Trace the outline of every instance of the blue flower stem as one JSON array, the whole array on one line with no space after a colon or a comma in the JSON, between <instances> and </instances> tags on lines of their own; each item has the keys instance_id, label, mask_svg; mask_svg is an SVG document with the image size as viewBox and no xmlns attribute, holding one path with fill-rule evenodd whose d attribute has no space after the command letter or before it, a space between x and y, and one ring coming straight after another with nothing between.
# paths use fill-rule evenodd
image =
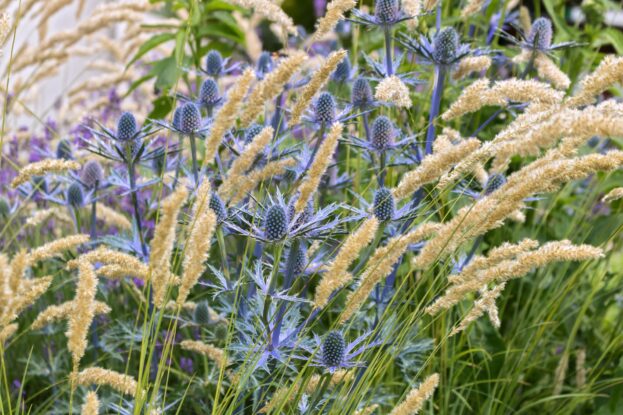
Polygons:
<instances>
[{"instance_id":1,"label":"blue flower stem","mask_svg":"<svg viewBox=\"0 0 623 415\"><path fill-rule=\"evenodd\" d=\"M179 177L181 169L182 161L183 141L183 137L180 133L179 138L179 144L177 154L178 152L178 154L176 162L176 167L174 179L172 186L173 191L176 187L179 180Z\"/></svg>"},{"instance_id":2,"label":"blue flower stem","mask_svg":"<svg viewBox=\"0 0 623 415\"><path fill-rule=\"evenodd\" d=\"M438 33L441 29L442 8L442 0L438 0L436 10L436 30Z\"/></svg>"},{"instance_id":3,"label":"blue flower stem","mask_svg":"<svg viewBox=\"0 0 623 415\"><path fill-rule=\"evenodd\" d=\"M282 124L282 110L283 92L276 98L275 107L275 112L271 123L274 130L274 135L273 139L277 137L281 128Z\"/></svg>"},{"instance_id":4,"label":"blue flower stem","mask_svg":"<svg viewBox=\"0 0 623 415\"><path fill-rule=\"evenodd\" d=\"M268 294L265 299L263 311L262 315L262 319L265 325L267 332L267 341L271 342L272 338L272 334L270 328L270 321L269 317L270 307L272 303L272 294L274 293L278 275L279 265L283 248L283 244L279 243L275 248L273 264L273 269L271 275L270 284L268 290Z\"/></svg>"},{"instance_id":5,"label":"blue flower stem","mask_svg":"<svg viewBox=\"0 0 623 415\"><path fill-rule=\"evenodd\" d=\"M196 189L198 186L198 167L197 162L196 143L195 136L192 132L189 136L190 146L191 148L192 166L193 175L195 187Z\"/></svg>"},{"instance_id":6,"label":"blue flower stem","mask_svg":"<svg viewBox=\"0 0 623 415\"><path fill-rule=\"evenodd\" d=\"M392 52L391 47L392 49L391 40L392 35L390 26L384 26L385 48L385 54L386 74L388 77L394 75L392 57Z\"/></svg>"},{"instance_id":7,"label":"blue flower stem","mask_svg":"<svg viewBox=\"0 0 623 415\"><path fill-rule=\"evenodd\" d=\"M141 250L144 258L148 258L146 245L144 239L142 226L141 217L139 209L137 192L136 185L136 174L133 160L128 163L128 173L130 185L131 197L134 213L134 218L136 222L137 228L138 233L141 246Z\"/></svg>"},{"instance_id":8,"label":"blue flower stem","mask_svg":"<svg viewBox=\"0 0 623 415\"><path fill-rule=\"evenodd\" d=\"M366 140L369 144L370 141L371 133L370 134L369 117L367 112L362 115L364 129L366 136Z\"/></svg>"},{"instance_id":9,"label":"blue flower stem","mask_svg":"<svg viewBox=\"0 0 623 415\"><path fill-rule=\"evenodd\" d=\"M299 249L301 243L299 239L295 239L292 243L286 264L285 276L284 277L283 291L287 293L287 292L291 287L295 277L294 273L296 258L296 253ZM279 339L286 307L285 301L283 301L278 310L274 330L272 336L272 344L275 349L279 346Z\"/></svg>"},{"instance_id":10,"label":"blue flower stem","mask_svg":"<svg viewBox=\"0 0 623 415\"><path fill-rule=\"evenodd\" d=\"M82 226L80 213L78 208L74 207L72 207L73 216L74 216L76 230L78 234L81 233Z\"/></svg>"},{"instance_id":11,"label":"blue flower stem","mask_svg":"<svg viewBox=\"0 0 623 415\"><path fill-rule=\"evenodd\" d=\"M387 171L386 170L386 164L387 158L386 153L387 152L383 151L379 154L379 166L378 179L378 183L379 187L384 187L385 185L385 180Z\"/></svg>"},{"instance_id":12,"label":"blue flower stem","mask_svg":"<svg viewBox=\"0 0 623 415\"><path fill-rule=\"evenodd\" d=\"M99 182L100 181L96 181L92 197L93 201L92 202L91 208L90 227L90 237L93 241L96 237L96 224L97 216L96 212L97 206L97 200L96 200Z\"/></svg>"},{"instance_id":13,"label":"blue flower stem","mask_svg":"<svg viewBox=\"0 0 623 415\"><path fill-rule=\"evenodd\" d=\"M433 143L435 139L436 132L435 121L439 114L445 79L445 68L440 65L435 65L435 73L433 91L429 116L429 123L426 136L426 155L432 154L433 150Z\"/></svg>"}]
</instances>

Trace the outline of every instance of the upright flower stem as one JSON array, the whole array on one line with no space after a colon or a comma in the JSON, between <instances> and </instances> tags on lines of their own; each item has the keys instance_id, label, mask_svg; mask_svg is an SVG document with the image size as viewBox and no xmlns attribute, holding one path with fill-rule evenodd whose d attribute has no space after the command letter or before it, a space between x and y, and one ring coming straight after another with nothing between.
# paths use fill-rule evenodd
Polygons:
<instances>
[{"instance_id":1,"label":"upright flower stem","mask_svg":"<svg viewBox=\"0 0 623 415\"><path fill-rule=\"evenodd\" d=\"M292 254L300 248L301 243L297 238L292 243L286 264L283 289L286 293L291 287L295 277L294 270L296 259L296 255ZM279 344L279 340L286 306L282 299L282 303L278 310L272 337L272 345L276 348Z\"/></svg>"},{"instance_id":2,"label":"upright flower stem","mask_svg":"<svg viewBox=\"0 0 623 415\"><path fill-rule=\"evenodd\" d=\"M198 170L196 148L196 143L195 136L192 132L189 136L190 146L191 148L192 166L193 175L195 186L196 189L198 185Z\"/></svg>"},{"instance_id":3,"label":"upright flower stem","mask_svg":"<svg viewBox=\"0 0 623 415\"><path fill-rule=\"evenodd\" d=\"M431 106L429 114L429 124L426 136L426 155L432 154L433 150L433 144L436 132L435 121L439 114L446 73L446 69L440 65L435 65L435 73L433 91L431 102Z\"/></svg>"},{"instance_id":4,"label":"upright flower stem","mask_svg":"<svg viewBox=\"0 0 623 415\"><path fill-rule=\"evenodd\" d=\"M389 77L394 74L393 67L391 45L391 30L390 26L384 26L385 48L385 53L386 75Z\"/></svg>"},{"instance_id":5,"label":"upright flower stem","mask_svg":"<svg viewBox=\"0 0 623 415\"><path fill-rule=\"evenodd\" d=\"M144 258L147 258L147 250L144 238L141 219L138 202L138 199L136 185L136 174L133 160L128 163L128 174L130 183L130 187L132 202L134 213L134 217L137 225L137 229L139 236L141 246L141 250Z\"/></svg>"},{"instance_id":6,"label":"upright flower stem","mask_svg":"<svg viewBox=\"0 0 623 415\"><path fill-rule=\"evenodd\" d=\"M96 212L97 204L97 200L96 200L99 181L96 181L94 187L93 195L92 197L93 199L91 207L90 235L92 241L96 238L96 223L97 217Z\"/></svg>"},{"instance_id":7,"label":"upright flower stem","mask_svg":"<svg viewBox=\"0 0 623 415\"><path fill-rule=\"evenodd\" d=\"M183 141L183 137L180 133L179 137L179 141L178 156L176 163L176 167L173 185L172 184L172 188L174 191L176 187L179 180L179 177L181 169L182 161Z\"/></svg>"}]
</instances>

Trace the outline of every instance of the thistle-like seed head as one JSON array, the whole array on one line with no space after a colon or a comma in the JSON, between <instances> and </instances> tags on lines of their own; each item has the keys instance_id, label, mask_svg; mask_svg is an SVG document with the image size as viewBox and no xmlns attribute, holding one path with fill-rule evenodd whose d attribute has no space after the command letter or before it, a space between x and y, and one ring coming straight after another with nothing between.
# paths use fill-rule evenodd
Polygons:
<instances>
[{"instance_id":1,"label":"thistle-like seed head","mask_svg":"<svg viewBox=\"0 0 623 415\"><path fill-rule=\"evenodd\" d=\"M506 178L502 173L497 173L490 176L487 181L485 187L484 192L487 196L492 193L501 187L506 183Z\"/></svg>"},{"instance_id":2,"label":"thistle-like seed head","mask_svg":"<svg viewBox=\"0 0 623 415\"><path fill-rule=\"evenodd\" d=\"M207 78L202 84L200 90L200 102L203 107L208 108L213 108L219 103L220 99L218 84L212 79Z\"/></svg>"},{"instance_id":3,"label":"thistle-like seed head","mask_svg":"<svg viewBox=\"0 0 623 415\"><path fill-rule=\"evenodd\" d=\"M375 15L378 20L384 23L389 23L394 22L398 19L400 12L400 4L399 0L376 0L375 7Z\"/></svg>"},{"instance_id":4,"label":"thistle-like seed head","mask_svg":"<svg viewBox=\"0 0 623 415\"><path fill-rule=\"evenodd\" d=\"M265 231L265 237L271 241L282 239L287 235L288 219L287 213L283 207L279 205L273 205L267 210L264 221Z\"/></svg>"},{"instance_id":5,"label":"thistle-like seed head","mask_svg":"<svg viewBox=\"0 0 623 415\"><path fill-rule=\"evenodd\" d=\"M199 325L206 325L210 324L210 316L208 302L206 301L202 301L197 304L193 314L193 318L195 323Z\"/></svg>"},{"instance_id":6,"label":"thistle-like seed head","mask_svg":"<svg viewBox=\"0 0 623 415\"><path fill-rule=\"evenodd\" d=\"M56 158L58 159L69 160L73 159L73 152L72 147L69 141L65 139L61 139L58 143L56 149Z\"/></svg>"},{"instance_id":7,"label":"thistle-like seed head","mask_svg":"<svg viewBox=\"0 0 623 415\"><path fill-rule=\"evenodd\" d=\"M81 207L84 203L84 195L82 186L77 182L73 182L69 187L66 193L66 197L67 203L71 206L75 208Z\"/></svg>"},{"instance_id":8,"label":"thistle-like seed head","mask_svg":"<svg viewBox=\"0 0 623 415\"><path fill-rule=\"evenodd\" d=\"M385 116L379 116L374 122L372 126L371 141L372 147L379 151L385 151L393 144L396 134L396 130L391 120Z\"/></svg>"},{"instance_id":9,"label":"thistle-like seed head","mask_svg":"<svg viewBox=\"0 0 623 415\"><path fill-rule=\"evenodd\" d=\"M216 77L222 73L223 69L223 60L222 56L219 52L215 50L211 50L206 57L206 73L211 76Z\"/></svg>"},{"instance_id":10,"label":"thistle-like seed head","mask_svg":"<svg viewBox=\"0 0 623 415\"><path fill-rule=\"evenodd\" d=\"M395 211L395 200L392 194L391 190L383 187L377 190L374 195L373 207L373 211L376 218L381 222L386 221L393 219Z\"/></svg>"},{"instance_id":11,"label":"thistle-like seed head","mask_svg":"<svg viewBox=\"0 0 623 415\"><path fill-rule=\"evenodd\" d=\"M299 244L295 249L291 249L287 260L287 264L290 268L291 275L299 275L303 273L307 265L307 254L306 250L303 246Z\"/></svg>"},{"instance_id":12,"label":"thistle-like seed head","mask_svg":"<svg viewBox=\"0 0 623 415\"><path fill-rule=\"evenodd\" d=\"M526 43L539 50L547 50L551 46L553 35L552 23L549 19L544 17L540 17L533 22L531 29L526 39Z\"/></svg>"},{"instance_id":13,"label":"thistle-like seed head","mask_svg":"<svg viewBox=\"0 0 623 415\"><path fill-rule=\"evenodd\" d=\"M322 360L325 366L329 368L333 368L340 367L344 361L346 345L345 339L340 331L331 331L326 337L322 345L321 351L322 353Z\"/></svg>"},{"instance_id":14,"label":"thistle-like seed head","mask_svg":"<svg viewBox=\"0 0 623 415\"><path fill-rule=\"evenodd\" d=\"M9 203L7 199L1 196L0 197L0 217L8 217L8 216L10 212L10 207Z\"/></svg>"},{"instance_id":15,"label":"thistle-like seed head","mask_svg":"<svg viewBox=\"0 0 623 415\"><path fill-rule=\"evenodd\" d=\"M315 104L315 115L316 121L328 125L332 124L335 120L336 116L336 103L334 97L328 92L322 92L318 97Z\"/></svg>"},{"instance_id":16,"label":"thistle-like seed head","mask_svg":"<svg viewBox=\"0 0 623 415\"><path fill-rule=\"evenodd\" d=\"M261 53L257 63L257 72L263 75L271 72L274 66L274 65L271 53L266 51Z\"/></svg>"},{"instance_id":17,"label":"thistle-like seed head","mask_svg":"<svg viewBox=\"0 0 623 415\"><path fill-rule=\"evenodd\" d=\"M117 134L117 138L122 141L127 141L133 138L136 134L138 129L136 120L133 114L129 112L124 112L121 116L118 121Z\"/></svg>"},{"instance_id":18,"label":"thistle-like seed head","mask_svg":"<svg viewBox=\"0 0 623 415\"><path fill-rule=\"evenodd\" d=\"M218 222L222 222L227 218L228 214L227 208L224 203L222 199L218 195L218 194L213 192L210 199L209 204L209 208L213 210L216 215Z\"/></svg>"},{"instance_id":19,"label":"thistle-like seed head","mask_svg":"<svg viewBox=\"0 0 623 415\"><path fill-rule=\"evenodd\" d=\"M332 75L333 80L339 83L343 83L347 81L350 77L351 71L352 70L350 62L348 56L345 56L343 60L337 65L335 70Z\"/></svg>"},{"instance_id":20,"label":"thistle-like seed head","mask_svg":"<svg viewBox=\"0 0 623 415\"><path fill-rule=\"evenodd\" d=\"M433 57L436 62L442 64L449 64L455 59L459 46L460 39L456 30L452 27L447 27L437 32L433 40Z\"/></svg>"},{"instance_id":21,"label":"thistle-like seed head","mask_svg":"<svg viewBox=\"0 0 623 415\"><path fill-rule=\"evenodd\" d=\"M351 97L351 102L354 107L362 109L367 107L373 103L373 95L371 87L368 81L364 78L360 77L355 80L352 88Z\"/></svg>"},{"instance_id":22,"label":"thistle-like seed head","mask_svg":"<svg viewBox=\"0 0 623 415\"><path fill-rule=\"evenodd\" d=\"M104 174L103 169L100 163L96 160L89 160L83 167L81 174L81 179L84 185L89 188L93 188L99 183L103 181Z\"/></svg>"},{"instance_id":23,"label":"thistle-like seed head","mask_svg":"<svg viewBox=\"0 0 623 415\"><path fill-rule=\"evenodd\" d=\"M192 102L188 102L183 105L181 109L180 122L180 130L186 134L191 134L196 132L200 129L201 125L201 114L199 109L196 104Z\"/></svg>"},{"instance_id":24,"label":"thistle-like seed head","mask_svg":"<svg viewBox=\"0 0 623 415\"><path fill-rule=\"evenodd\" d=\"M263 129L264 128L260 125L256 123L252 123L245 131L244 138L245 142L248 143L252 141Z\"/></svg>"}]
</instances>

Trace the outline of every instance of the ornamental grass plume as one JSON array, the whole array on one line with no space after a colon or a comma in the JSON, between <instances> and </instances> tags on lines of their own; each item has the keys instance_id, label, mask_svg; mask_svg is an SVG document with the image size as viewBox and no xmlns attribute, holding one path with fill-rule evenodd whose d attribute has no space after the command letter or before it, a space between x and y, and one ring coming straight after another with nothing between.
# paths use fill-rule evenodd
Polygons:
<instances>
[{"instance_id":1,"label":"ornamental grass plume","mask_svg":"<svg viewBox=\"0 0 623 415\"><path fill-rule=\"evenodd\" d=\"M206 151L203 163L204 166L212 162L216 154L226 132L234 126L239 111L242 105L242 102L249 89L254 78L253 70L249 68L238 78L235 85L229 93L227 100L214 117L214 121L209 134L205 141L206 143Z\"/></svg>"},{"instance_id":2,"label":"ornamental grass plume","mask_svg":"<svg viewBox=\"0 0 623 415\"><path fill-rule=\"evenodd\" d=\"M59 320L69 319L74 309L74 301L69 301L58 305L53 305L49 306L39 313L31 325L31 329L36 330L40 329ZM95 301L93 305L94 313L96 315L102 315L110 313L111 309L105 302Z\"/></svg>"},{"instance_id":3,"label":"ornamental grass plume","mask_svg":"<svg viewBox=\"0 0 623 415\"><path fill-rule=\"evenodd\" d=\"M217 363L221 367L228 367L228 361L227 356L225 351L216 347L212 345L207 344L200 341L184 340L180 343L180 347L185 350L196 352L200 354L209 358Z\"/></svg>"},{"instance_id":4,"label":"ornamental grass plume","mask_svg":"<svg viewBox=\"0 0 623 415\"><path fill-rule=\"evenodd\" d=\"M433 394L439 383L439 374L433 374L426 378L419 386L420 387L411 390L403 402L394 408L390 413L390 415L415 415L421 410L424 404Z\"/></svg>"},{"instance_id":5,"label":"ornamental grass plume","mask_svg":"<svg viewBox=\"0 0 623 415\"><path fill-rule=\"evenodd\" d=\"M16 333L19 327L17 323L12 323L14 324L9 324L1 328L0 329L0 350L1 350L5 342L12 336Z\"/></svg>"},{"instance_id":6,"label":"ornamental grass plume","mask_svg":"<svg viewBox=\"0 0 623 415\"><path fill-rule=\"evenodd\" d=\"M459 63L457 68L452 74L453 79L458 80L465 78L473 73L485 71L491 66L492 60L489 56L469 56L462 59Z\"/></svg>"},{"instance_id":7,"label":"ornamental grass plume","mask_svg":"<svg viewBox=\"0 0 623 415\"><path fill-rule=\"evenodd\" d=\"M90 236L86 234L80 234L76 235L73 235L55 240L33 250L31 252L29 256L29 262L34 263L55 257L65 251L86 243L90 240Z\"/></svg>"},{"instance_id":8,"label":"ornamental grass plume","mask_svg":"<svg viewBox=\"0 0 623 415\"><path fill-rule=\"evenodd\" d=\"M65 210L59 207L53 207L45 209L36 210L31 216L27 218L25 224L26 226L35 227L43 224L52 218L61 222L66 223L73 223L73 221L67 214Z\"/></svg>"},{"instance_id":9,"label":"ornamental grass plume","mask_svg":"<svg viewBox=\"0 0 623 415\"><path fill-rule=\"evenodd\" d=\"M177 301L177 305L183 305L186 301L191 289L193 288L206 268L205 261L208 259L212 236L216 227L216 215L209 205L211 194L211 187L208 179L204 181L197 191L197 194L189 224L190 232L185 249L185 255L182 264L182 270L181 281Z\"/></svg>"},{"instance_id":10,"label":"ornamental grass plume","mask_svg":"<svg viewBox=\"0 0 623 415\"><path fill-rule=\"evenodd\" d=\"M101 220L108 225L118 228L120 230L131 230L132 226L131 222L123 215L105 205L99 202L96 207L97 218Z\"/></svg>"},{"instance_id":11,"label":"ornamental grass plume","mask_svg":"<svg viewBox=\"0 0 623 415\"><path fill-rule=\"evenodd\" d=\"M617 57L613 55L607 55L593 72L581 81L580 88L573 96L566 101L566 104L572 107L576 107L593 103L596 99L596 96L602 93L614 84L623 81L623 57Z\"/></svg>"},{"instance_id":12,"label":"ornamental grass plume","mask_svg":"<svg viewBox=\"0 0 623 415\"><path fill-rule=\"evenodd\" d=\"M246 108L240 119L242 126L246 128L258 117L265 107L266 102L270 101L283 91L286 84L294 74L307 61L308 57L306 53L301 51L297 51L292 53L287 57L282 60L280 64L259 83L255 86L248 99Z\"/></svg>"},{"instance_id":13,"label":"ornamental grass plume","mask_svg":"<svg viewBox=\"0 0 623 415\"><path fill-rule=\"evenodd\" d=\"M78 263L78 280L75 297L72 303L66 335L68 339L68 349L72 356L73 368L73 372L77 373L81 360L85 353L87 346L87 341L88 331L95 316L95 297L97 290L97 279L93 265L83 260Z\"/></svg>"},{"instance_id":14,"label":"ornamental grass plume","mask_svg":"<svg viewBox=\"0 0 623 415\"><path fill-rule=\"evenodd\" d=\"M76 384L84 386L96 385L99 386L108 386L120 393L131 396L136 396L138 391L138 385L133 377L110 370L99 367L90 367L79 372L74 378Z\"/></svg>"},{"instance_id":15,"label":"ornamental grass plume","mask_svg":"<svg viewBox=\"0 0 623 415\"><path fill-rule=\"evenodd\" d=\"M623 187L619 187L612 190L606 195L601 200L605 203L607 203L618 200L623 198Z\"/></svg>"},{"instance_id":16,"label":"ornamental grass plume","mask_svg":"<svg viewBox=\"0 0 623 415\"><path fill-rule=\"evenodd\" d=\"M298 196L295 206L295 213L301 213L307 205L309 200L316 191L322 177L333 160L333 156L338 144L338 139L342 136L343 126L341 123L334 123L329 132L320 146L303 182L299 187L297 192Z\"/></svg>"},{"instance_id":17,"label":"ornamental grass plume","mask_svg":"<svg viewBox=\"0 0 623 415\"><path fill-rule=\"evenodd\" d=\"M42 176L49 173L63 173L72 170L80 170L81 166L78 162L71 160L49 159L39 161L29 164L21 168L17 177L12 180L11 185L14 189L20 185L30 180L35 176Z\"/></svg>"},{"instance_id":18,"label":"ornamental grass plume","mask_svg":"<svg viewBox=\"0 0 623 415\"><path fill-rule=\"evenodd\" d=\"M18 317L20 313L30 306L48 290L52 282L52 277L50 276L29 280L22 281L17 290L11 292L9 300L0 305L0 327L5 328Z\"/></svg>"},{"instance_id":19,"label":"ornamental grass plume","mask_svg":"<svg viewBox=\"0 0 623 415\"><path fill-rule=\"evenodd\" d=\"M337 67L347 56L347 52L344 50L340 50L331 53L323 62L319 70L315 71L311 79L307 84L299 96L292 110L291 115L290 124L294 125L299 123L301 117L306 109L308 108L314 97L324 86Z\"/></svg>"},{"instance_id":20,"label":"ornamental grass plume","mask_svg":"<svg viewBox=\"0 0 623 415\"><path fill-rule=\"evenodd\" d=\"M482 9L485 3L485 0L468 0L467 4L462 8L461 12L461 16L464 20L468 18L475 14L479 13Z\"/></svg>"},{"instance_id":21,"label":"ornamental grass plume","mask_svg":"<svg viewBox=\"0 0 623 415\"><path fill-rule=\"evenodd\" d=\"M153 299L155 307L162 308L165 304L165 297L171 281L170 261L174 245L176 232L177 218L182 206L188 195L188 193L184 186L179 186L175 192L162 201L162 212L154 231L154 236L151 243L151 250L149 266L152 284L154 292Z\"/></svg>"},{"instance_id":22,"label":"ornamental grass plume","mask_svg":"<svg viewBox=\"0 0 623 415\"><path fill-rule=\"evenodd\" d=\"M321 40L326 35L334 30L338 23L344 19L344 14L356 6L356 0L333 0L328 3L325 15L319 19L316 25L316 30L313 34L310 40L312 43Z\"/></svg>"},{"instance_id":23,"label":"ornamental grass plume","mask_svg":"<svg viewBox=\"0 0 623 415\"><path fill-rule=\"evenodd\" d=\"M552 83L553 86L558 89L565 90L570 86L571 82L568 76L563 72L560 69L548 56L543 53L538 53L534 61L534 64L540 77Z\"/></svg>"},{"instance_id":24,"label":"ornamental grass plume","mask_svg":"<svg viewBox=\"0 0 623 415\"><path fill-rule=\"evenodd\" d=\"M295 36L298 34L293 21L277 4L268 0L231 0L231 3L246 8L254 8L254 13L264 18L277 24L283 28L285 32Z\"/></svg>"},{"instance_id":25,"label":"ornamental grass plume","mask_svg":"<svg viewBox=\"0 0 623 415\"><path fill-rule=\"evenodd\" d=\"M266 148L273 138L274 133L274 129L270 126L262 129L242 151L239 157L236 158L227 172L227 176L221 185L218 189L219 195L224 198L229 197L234 190L245 180L244 174L252 167L256 159Z\"/></svg>"},{"instance_id":26,"label":"ornamental grass plume","mask_svg":"<svg viewBox=\"0 0 623 415\"><path fill-rule=\"evenodd\" d=\"M461 321L459 325L453 328L449 335L451 337L466 329L470 324L478 319L486 312L488 312L492 323L494 327L499 328L500 326L500 322L495 302L505 287L505 283L501 283L493 288L485 290L481 294L479 299L475 302L473 307Z\"/></svg>"},{"instance_id":27,"label":"ornamental grass plume","mask_svg":"<svg viewBox=\"0 0 623 415\"><path fill-rule=\"evenodd\" d=\"M98 415L100 406L100 403L98 398L96 392L92 391L88 391L85 397L85 401L82 407L81 412L82 415Z\"/></svg>"},{"instance_id":28,"label":"ornamental grass plume","mask_svg":"<svg viewBox=\"0 0 623 415\"><path fill-rule=\"evenodd\" d=\"M268 163L262 168L257 169L247 174L244 181L240 185L230 199L230 204L235 204L247 196L247 194L257 187L259 183L285 173L287 169L296 166L296 160L289 158Z\"/></svg>"},{"instance_id":29,"label":"ornamental grass plume","mask_svg":"<svg viewBox=\"0 0 623 415\"><path fill-rule=\"evenodd\" d=\"M410 108L412 104L408 88L396 75L384 78L377 86L375 92L375 98L380 101L388 103L400 108Z\"/></svg>"},{"instance_id":30,"label":"ornamental grass plume","mask_svg":"<svg viewBox=\"0 0 623 415\"><path fill-rule=\"evenodd\" d=\"M343 287L352 280L352 275L347 271L350 265L358 258L360 251L370 243L374 238L379 226L379 222L377 218L373 216L364 221L356 231L350 235L344 242L333 261L326 268L323 277L316 288L314 300L314 306L317 308L322 308L327 304L332 293L338 289Z\"/></svg>"},{"instance_id":31,"label":"ornamental grass plume","mask_svg":"<svg viewBox=\"0 0 623 415\"><path fill-rule=\"evenodd\" d=\"M79 264L79 260L87 261L92 264L100 263L104 265L96 270L97 273L102 273L102 270L108 265L112 265L117 266L119 270L122 270L128 273L125 275L132 275L147 281L149 274L149 266L144 263L134 256L118 251L117 251L101 246L80 256L78 260L69 261L67 264L67 269L73 269L77 268Z\"/></svg>"}]
</instances>

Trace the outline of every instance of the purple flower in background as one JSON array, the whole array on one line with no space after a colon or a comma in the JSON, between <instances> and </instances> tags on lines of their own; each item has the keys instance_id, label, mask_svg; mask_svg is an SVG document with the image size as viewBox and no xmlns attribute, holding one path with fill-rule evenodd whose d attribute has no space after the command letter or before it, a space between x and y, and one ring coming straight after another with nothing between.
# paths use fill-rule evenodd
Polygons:
<instances>
[{"instance_id":1,"label":"purple flower in background","mask_svg":"<svg viewBox=\"0 0 623 415\"><path fill-rule=\"evenodd\" d=\"M327 1L325 0L314 0L313 4L314 8L314 12L316 17L320 17L324 15L326 7Z\"/></svg>"}]
</instances>

